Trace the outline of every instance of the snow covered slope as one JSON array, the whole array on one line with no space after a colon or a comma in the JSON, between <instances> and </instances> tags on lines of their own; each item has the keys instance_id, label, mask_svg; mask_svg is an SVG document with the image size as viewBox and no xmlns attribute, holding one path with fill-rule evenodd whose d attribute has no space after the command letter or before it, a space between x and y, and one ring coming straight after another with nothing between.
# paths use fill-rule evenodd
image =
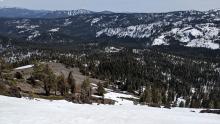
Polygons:
<instances>
[{"instance_id":1,"label":"snow covered slope","mask_svg":"<svg viewBox=\"0 0 220 124\"><path fill-rule=\"evenodd\" d=\"M211 114L204 114L198 113L198 110L194 110L197 112L190 112L190 109L176 108L170 110L168 109L153 108L144 106L124 105L119 106L109 105L83 105L70 103L62 100L60 101L51 101L39 99L40 100L30 100L23 98L22 99L0 96L0 123L3 124L219 124L220 120L219 115Z\"/></svg>"},{"instance_id":2,"label":"snow covered slope","mask_svg":"<svg viewBox=\"0 0 220 124\"><path fill-rule=\"evenodd\" d=\"M219 43L215 42L220 40L220 35L219 37L220 30L216 24L212 23L207 23L192 25L185 24L180 26L179 25L175 25L171 26L170 25L170 23L162 22L156 22L158 23L144 24L140 25L130 26L124 28L120 27L116 28L106 28L96 33L96 37L100 37L101 35L105 35L110 37L115 36L119 38L129 37L132 38L149 38L153 39L153 41L152 46L159 45L168 45L172 44L174 39L180 43L183 43L184 46L191 47L200 47L214 49L218 49L220 48ZM161 30L164 28L165 30L166 26L168 26L173 27L169 30L165 31Z\"/></svg>"},{"instance_id":3,"label":"snow covered slope","mask_svg":"<svg viewBox=\"0 0 220 124\"><path fill-rule=\"evenodd\" d=\"M157 28L161 28L162 25L166 23L158 22L157 23L147 24L137 25L133 26L129 26L125 28L120 27L116 28L106 28L96 33L96 37L98 37L104 34L108 36L116 36L120 38L123 37L140 38L146 38L150 37L153 33L155 33Z\"/></svg>"},{"instance_id":4,"label":"snow covered slope","mask_svg":"<svg viewBox=\"0 0 220 124\"><path fill-rule=\"evenodd\" d=\"M211 23L206 23L208 24L196 24L193 28L192 26L188 26L181 28L174 27L172 30L161 34L162 35L155 39L152 45L169 45L170 38L171 39L176 40L188 47L201 47L213 49L219 49L220 47L218 43L214 41L216 41L220 40L220 35L219 37L220 30L216 25Z\"/></svg>"}]
</instances>

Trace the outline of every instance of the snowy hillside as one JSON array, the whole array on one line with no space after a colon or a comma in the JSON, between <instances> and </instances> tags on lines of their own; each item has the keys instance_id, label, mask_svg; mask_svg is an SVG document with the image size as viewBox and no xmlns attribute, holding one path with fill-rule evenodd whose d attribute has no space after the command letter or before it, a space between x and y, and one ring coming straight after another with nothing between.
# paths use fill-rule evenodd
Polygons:
<instances>
[{"instance_id":1,"label":"snowy hillside","mask_svg":"<svg viewBox=\"0 0 220 124\"><path fill-rule=\"evenodd\" d=\"M156 29L161 27L163 23L162 22L158 22L156 23L148 24L147 26L147 24L131 26L124 28L121 27L117 28L106 28L96 33L96 37L98 37L104 34L108 36L118 36L119 38L122 37L140 38L147 38L151 36L152 34L156 32Z\"/></svg>"},{"instance_id":2,"label":"snowy hillside","mask_svg":"<svg viewBox=\"0 0 220 124\"><path fill-rule=\"evenodd\" d=\"M202 47L214 49L218 49L220 48L219 44L214 42L215 41L220 40L220 35L219 37L220 29L215 27L217 26L216 25L208 23L206 24L198 24L194 26L196 27L189 26L182 28L174 28L167 32L163 33L159 37L155 39L152 45L169 45L169 38L173 38L175 40L179 41L185 45L185 46L192 47Z\"/></svg>"},{"instance_id":3,"label":"snowy hillside","mask_svg":"<svg viewBox=\"0 0 220 124\"><path fill-rule=\"evenodd\" d=\"M211 114L202 114L197 112L200 110L195 110L195 112L191 112L191 109L176 108L170 109L172 110L166 109L154 108L143 106L137 106L131 105L127 106L121 105L122 106L106 105L87 105L75 104L64 101L63 100L59 101L51 101L39 99L31 100L24 98L21 99L2 96L0 96L0 122L3 124L49 124L104 124L151 124L219 124L220 120L219 115Z\"/></svg>"},{"instance_id":4,"label":"snowy hillside","mask_svg":"<svg viewBox=\"0 0 220 124\"><path fill-rule=\"evenodd\" d=\"M219 43L215 42L220 40L220 35L219 37L220 30L217 24L212 23L194 24L193 25L189 24L185 24L182 22L171 24L173 23L163 22L155 22L157 23L146 24L124 27L125 28L120 27L114 28L106 28L101 30L96 33L96 37L101 37L99 36L105 35L109 37L117 36L119 38L123 38L127 37L134 38L149 38L153 39L153 41L152 46L157 45L170 45L174 42L172 41L175 40L187 47L200 47L214 49L218 49L220 48ZM166 29L168 27L172 27L169 30Z\"/></svg>"}]
</instances>

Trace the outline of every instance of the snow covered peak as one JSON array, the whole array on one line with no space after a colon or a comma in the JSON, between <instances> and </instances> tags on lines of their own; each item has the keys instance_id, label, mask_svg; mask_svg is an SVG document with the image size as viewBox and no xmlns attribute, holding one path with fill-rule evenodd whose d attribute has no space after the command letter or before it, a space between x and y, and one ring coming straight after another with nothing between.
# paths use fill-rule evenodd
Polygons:
<instances>
[{"instance_id":1,"label":"snow covered peak","mask_svg":"<svg viewBox=\"0 0 220 124\"><path fill-rule=\"evenodd\" d=\"M73 10L67 11L68 15L71 16L79 15L84 14L91 14L95 12L83 9L78 9L80 10Z\"/></svg>"},{"instance_id":2,"label":"snow covered peak","mask_svg":"<svg viewBox=\"0 0 220 124\"><path fill-rule=\"evenodd\" d=\"M209 12L216 12L220 11L220 8L217 8L209 10Z\"/></svg>"}]
</instances>

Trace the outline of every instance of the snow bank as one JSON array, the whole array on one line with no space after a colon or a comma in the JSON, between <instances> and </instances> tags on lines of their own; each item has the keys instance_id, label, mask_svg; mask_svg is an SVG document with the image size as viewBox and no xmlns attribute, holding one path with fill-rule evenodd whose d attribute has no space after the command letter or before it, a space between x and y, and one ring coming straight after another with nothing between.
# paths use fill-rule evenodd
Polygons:
<instances>
[{"instance_id":1,"label":"snow bank","mask_svg":"<svg viewBox=\"0 0 220 124\"><path fill-rule=\"evenodd\" d=\"M27 66L23 66L13 69L15 70L19 70L24 69L31 68L35 65L25 65Z\"/></svg>"},{"instance_id":2,"label":"snow bank","mask_svg":"<svg viewBox=\"0 0 220 124\"><path fill-rule=\"evenodd\" d=\"M131 101L124 98L132 98L136 99L137 98L131 95L130 95L119 93L113 92L111 91L107 93L104 95L105 98L114 100L115 101L116 101L115 105L133 105L133 101Z\"/></svg>"},{"instance_id":3,"label":"snow bank","mask_svg":"<svg viewBox=\"0 0 220 124\"><path fill-rule=\"evenodd\" d=\"M198 113L199 110L195 110L196 112L190 112L190 109L177 108L169 110L170 109L150 108L152 107L128 105L130 106L123 105L119 106L115 105L83 105L70 103L62 100L58 101L51 101L39 99L40 100L30 100L23 98L22 99L6 97L4 96L0 96L0 123L3 124L219 124L220 120L219 115L211 114L204 114Z\"/></svg>"},{"instance_id":4,"label":"snow bank","mask_svg":"<svg viewBox=\"0 0 220 124\"><path fill-rule=\"evenodd\" d=\"M55 29L50 29L49 32L57 32L61 29L59 28L53 28Z\"/></svg>"},{"instance_id":5,"label":"snow bank","mask_svg":"<svg viewBox=\"0 0 220 124\"><path fill-rule=\"evenodd\" d=\"M152 46L161 45L170 45L166 42L165 41L165 36L163 35L157 38L153 41Z\"/></svg>"},{"instance_id":6,"label":"snow bank","mask_svg":"<svg viewBox=\"0 0 220 124\"><path fill-rule=\"evenodd\" d=\"M103 18L94 18L91 22L91 26L92 26L101 20Z\"/></svg>"}]
</instances>

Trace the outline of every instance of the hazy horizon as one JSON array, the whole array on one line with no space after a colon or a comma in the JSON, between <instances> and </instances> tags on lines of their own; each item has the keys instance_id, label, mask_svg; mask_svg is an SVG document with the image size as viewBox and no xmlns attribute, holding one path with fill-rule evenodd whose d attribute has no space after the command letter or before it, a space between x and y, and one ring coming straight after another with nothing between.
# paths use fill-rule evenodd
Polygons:
<instances>
[{"instance_id":1,"label":"hazy horizon","mask_svg":"<svg viewBox=\"0 0 220 124\"><path fill-rule=\"evenodd\" d=\"M30 9L35 10L71 10L84 9L94 11L103 11L124 12L166 12L175 11L192 10L205 11L213 9L220 8L220 0L189 0L141 0L137 1L133 0L80 0L82 1L76 0L56 0L58 1L50 0L37 0L39 1L33 0L0 0L0 7L14 7Z\"/></svg>"}]
</instances>

